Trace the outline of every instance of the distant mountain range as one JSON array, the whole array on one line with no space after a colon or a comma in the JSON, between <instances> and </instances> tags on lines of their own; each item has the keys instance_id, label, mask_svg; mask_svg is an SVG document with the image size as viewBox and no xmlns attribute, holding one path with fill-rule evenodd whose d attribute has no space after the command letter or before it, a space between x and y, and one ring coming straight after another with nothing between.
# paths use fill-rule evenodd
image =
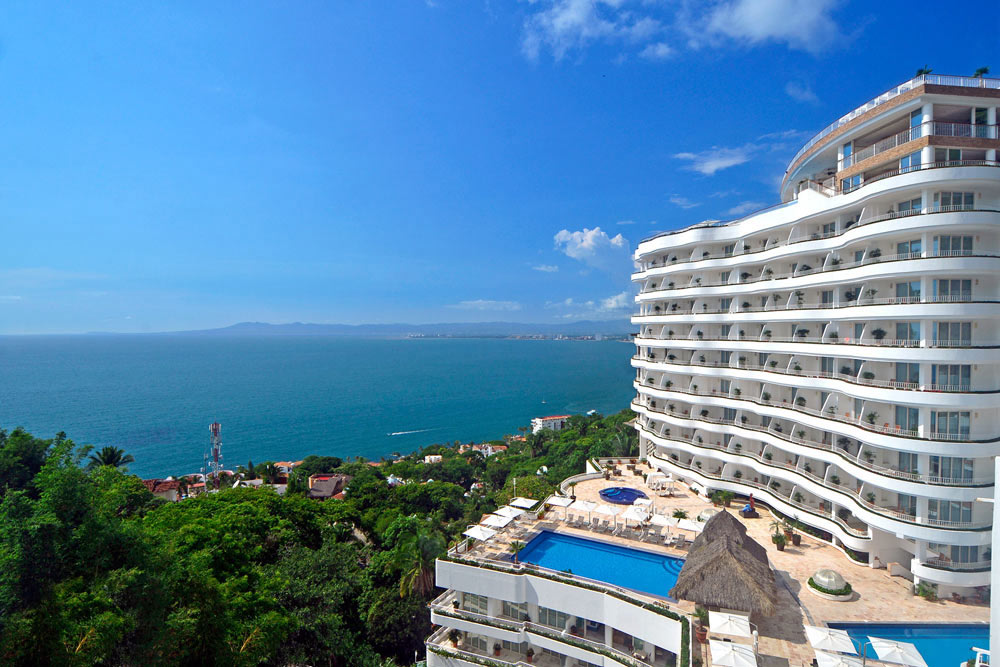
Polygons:
<instances>
[{"instance_id":1,"label":"distant mountain range","mask_svg":"<svg viewBox=\"0 0 1000 667\"><path fill-rule=\"evenodd\" d=\"M262 335L285 336L308 335L372 337L436 336L481 337L532 336L536 335L551 336L582 336L589 335L618 336L633 333L634 329L628 320L587 321L551 324L499 322L419 324L396 323L390 324L362 324L358 325L302 323L275 324L258 322L244 322L221 328L191 331L171 332L175 334L202 335Z\"/></svg>"}]
</instances>

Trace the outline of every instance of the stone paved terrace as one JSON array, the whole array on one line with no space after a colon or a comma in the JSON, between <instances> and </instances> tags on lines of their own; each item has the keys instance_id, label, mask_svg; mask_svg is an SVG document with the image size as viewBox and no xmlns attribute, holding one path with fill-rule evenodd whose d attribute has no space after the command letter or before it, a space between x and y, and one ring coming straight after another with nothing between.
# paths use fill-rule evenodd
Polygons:
<instances>
[{"instance_id":1,"label":"stone paved terrace","mask_svg":"<svg viewBox=\"0 0 1000 667\"><path fill-rule=\"evenodd\" d=\"M770 540L772 516L758 505L761 517L757 519L740 519L747 527L749 535L765 547L775 572L779 598L778 612L771 618L753 618L760 631L760 666L765 667L798 667L811 665L814 654L805 637L803 624L819 625L837 621L989 622L988 604L947 600L931 602L912 594L910 581L897 577L890 577L885 569L875 569L856 563L833 547L803 533L800 546L787 545L784 552L779 552ZM599 490L612 486L625 486L642 490L653 499L656 513L671 515L675 509L684 509L693 520L703 510L712 506L682 484L674 482L674 497L661 497L645 485L645 474L651 469L639 463L635 472L623 470L621 475L610 480L598 479L579 482L575 488L576 498L601 503ZM489 542L474 549L475 556L491 558L509 558L509 542L513 539L525 540L542 528L569 533L584 534L618 544L656 550L682 557L685 551L633 540L566 526L562 521L563 509L553 507L543 521L519 521ZM852 601L838 602L818 598L808 590L807 580L816 571L824 568L836 569L851 583L855 593ZM710 664L707 645L695 644L695 656L700 650L706 665ZM681 601L670 606L690 612L695 608L692 603ZM710 632L709 638L725 638ZM737 642L750 640L726 637ZM737 508L731 510L738 517Z\"/></svg>"}]
</instances>

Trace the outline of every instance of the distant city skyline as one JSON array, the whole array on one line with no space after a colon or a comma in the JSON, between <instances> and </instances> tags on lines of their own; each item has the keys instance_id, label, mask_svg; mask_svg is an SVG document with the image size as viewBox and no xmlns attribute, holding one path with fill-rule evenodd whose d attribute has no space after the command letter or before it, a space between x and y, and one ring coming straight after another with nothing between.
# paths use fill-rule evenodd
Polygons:
<instances>
[{"instance_id":1,"label":"distant city skyline","mask_svg":"<svg viewBox=\"0 0 1000 667\"><path fill-rule=\"evenodd\" d=\"M914 36L941 34L938 13L912 3L757 0L650 2L646 0L543 0L513 3L417 0L392 2L274 5L99 5L36 3L0 8L0 76L10 94L0 117L0 198L4 233L0 251L0 333L144 332L216 328L243 321L340 323L537 322L626 319L634 309L630 257L640 239L707 219L733 219L774 202L787 161L808 138L830 121L928 66L938 73L968 74L985 65L1000 71L996 37L1000 8L951 25L940 47L915 48Z\"/></svg>"}]
</instances>

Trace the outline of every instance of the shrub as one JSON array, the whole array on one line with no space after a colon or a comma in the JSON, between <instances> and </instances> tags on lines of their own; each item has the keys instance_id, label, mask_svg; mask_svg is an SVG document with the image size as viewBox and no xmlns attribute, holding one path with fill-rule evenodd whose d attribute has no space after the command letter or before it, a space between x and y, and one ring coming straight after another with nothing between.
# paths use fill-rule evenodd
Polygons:
<instances>
[{"instance_id":1,"label":"shrub","mask_svg":"<svg viewBox=\"0 0 1000 667\"><path fill-rule=\"evenodd\" d=\"M848 595L852 592L852 588L850 582L845 582L845 586L840 589L828 589L821 586L814 581L811 576L808 580L808 585L812 588L822 593L830 595Z\"/></svg>"}]
</instances>

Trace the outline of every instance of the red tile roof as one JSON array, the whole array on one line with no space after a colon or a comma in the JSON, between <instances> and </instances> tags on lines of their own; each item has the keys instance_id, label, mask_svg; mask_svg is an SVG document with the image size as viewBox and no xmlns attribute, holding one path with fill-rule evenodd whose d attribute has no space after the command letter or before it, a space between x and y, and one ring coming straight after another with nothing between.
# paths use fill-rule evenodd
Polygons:
<instances>
[{"instance_id":1,"label":"red tile roof","mask_svg":"<svg viewBox=\"0 0 1000 667\"><path fill-rule=\"evenodd\" d=\"M539 417L538 419L546 420L561 419L567 419L572 415L551 415L553 416L549 416Z\"/></svg>"},{"instance_id":2,"label":"red tile roof","mask_svg":"<svg viewBox=\"0 0 1000 667\"><path fill-rule=\"evenodd\" d=\"M172 490L178 490L180 486L180 482L174 480L152 479L142 480L148 490L153 493L159 493L168 492Z\"/></svg>"}]
</instances>

